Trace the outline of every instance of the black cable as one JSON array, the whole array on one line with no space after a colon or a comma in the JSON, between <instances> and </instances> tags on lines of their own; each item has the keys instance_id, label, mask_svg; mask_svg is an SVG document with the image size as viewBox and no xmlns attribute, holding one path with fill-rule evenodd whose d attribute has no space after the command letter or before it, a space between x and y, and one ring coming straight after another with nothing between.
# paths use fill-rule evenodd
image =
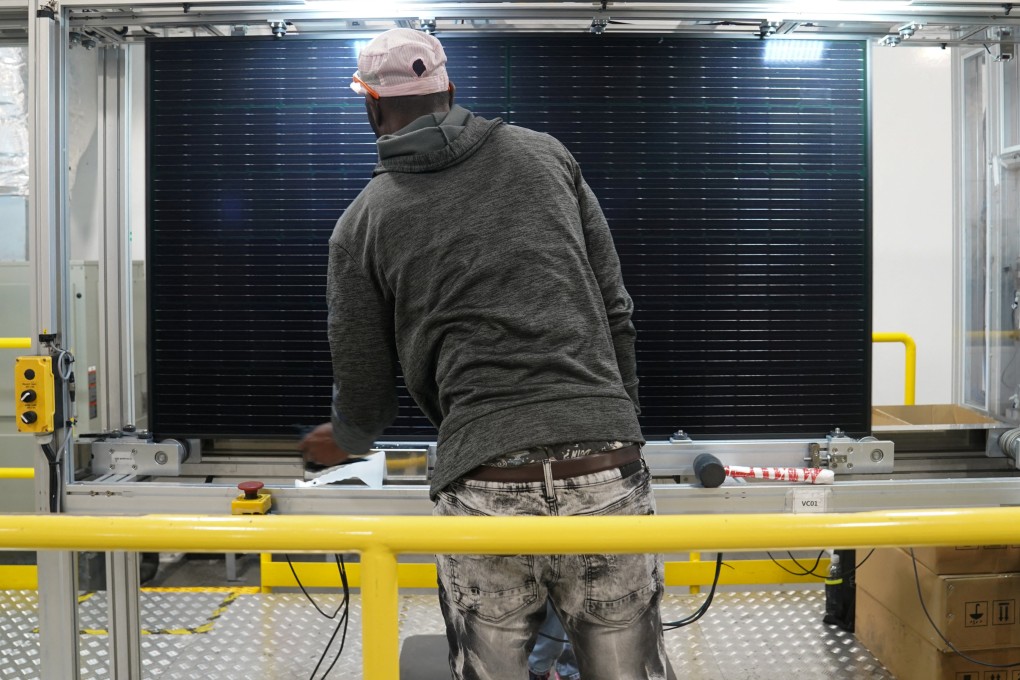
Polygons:
<instances>
[{"instance_id":1,"label":"black cable","mask_svg":"<svg viewBox=\"0 0 1020 680\"><path fill-rule=\"evenodd\" d=\"M49 443L41 444L41 448L48 463L49 471L49 507L51 513L57 513L59 509L58 499L60 486L59 481L59 461L55 452Z\"/></svg>"},{"instance_id":2,"label":"black cable","mask_svg":"<svg viewBox=\"0 0 1020 680\"><path fill-rule=\"evenodd\" d=\"M807 569L791 556L793 555L788 552L788 554L802 571L799 573L792 570L782 565L770 552L766 552L769 558L780 568L788 573L797 576L807 576L809 575L824 578L827 576L815 573L814 570L819 566L821 558L825 551L821 551L818 556L814 565L810 570Z\"/></svg>"},{"instance_id":3,"label":"black cable","mask_svg":"<svg viewBox=\"0 0 1020 680\"><path fill-rule=\"evenodd\" d=\"M805 571L805 575L811 574L814 575L815 571L818 567L825 551L821 551L817 557L814 565L807 571L804 566L800 564L798 560L793 556L791 551L787 551L787 554L790 560L801 570Z\"/></svg>"},{"instance_id":4,"label":"black cable","mask_svg":"<svg viewBox=\"0 0 1020 680\"><path fill-rule=\"evenodd\" d=\"M337 663L344 652L344 646L347 642L347 626L351 621L350 613L351 609L348 607L344 609L344 616L341 618L344 624L344 633L340 639L340 648L337 652L336 656L322 675L322 680L325 680L325 678ZM344 586L344 600L347 604L349 591L347 584L347 570L344 566L344 559L339 556L340 562L340 579ZM330 645L337 636L337 630L334 630L325 648L328 649ZM337 629L340 629L340 622L337 622ZM325 658L325 651L322 651L322 657ZM312 671L312 675L315 676L315 671ZM318 668L318 663L315 667Z\"/></svg>"},{"instance_id":5,"label":"black cable","mask_svg":"<svg viewBox=\"0 0 1020 680\"><path fill-rule=\"evenodd\" d=\"M302 592L309 601L321 615L330 620L336 619L337 615L340 611L347 603L348 591L346 583L346 576L345 571L341 566L340 557L336 555L338 569L341 573L341 577L344 593L344 597L333 614L327 614L310 595L300 581L289 555L285 555L289 567L294 578Z\"/></svg>"},{"instance_id":6,"label":"black cable","mask_svg":"<svg viewBox=\"0 0 1020 680\"><path fill-rule=\"evenodd\" d=\"M946 645L954 652L964 659L972 663L985 667L1002 669L1020 667L1020 662L1008 664L995 664L979 661L958 650L943 634L937 626L926 608L921 589L916 559L912 547L909 550L913 563L913 567L915 578L915 583L918 596L922 609L927 619L931 626Z\"/></svg>"},{"instance_id":7,"label":"black cable","mask_svg":"<svg viewBox=\"0 0 1020 680\"><path fill-rule=\"evenodd\" d=\"M798 573L786 568L775 559L772 554L767 552L770 559L781 569L796 576L813 576L817 578L824 579L828 578L828 574L817 574L814 570L819 565L818 560L812 569L803 573ZM840 572L840 576L847 576L857 571L874 553L874 549L871 549L867 555L859 563L849 570ZM795 560L793 561L803 569L804 567Z\"/></svg>"},{"instance_id":8,"label":"black cable","mask_svg":"<svg viewBox=\"0 0 1020 680\"><path fill-rule=\"evenodd\" d=\"M343 592L343 597L333 614L327 614L311 596L300 581L289 555L285 555L289 567L301 591L321 616L331 620L336 620L338 614L343 611L309 679L313 680L341 628L344 630L341 638L340 647L335 657L320 679L325 680L341 656L345 645L349 620L349 605L350 597L349 584L343 559L338 553L334 558L337 565Z\"/></svg>"},{"instance_id":9,"label":"black cable","mask_svg":"<svg viewBox=\"0 0 1020 680\"><path fill-rule=\"evenodd\" d=\"M699 608L694 613L683 619L671 622L664 622L662 625L664 631L671 631L692 624L701 618L708 610L714 598L722 566L722 553L717 553L715 571L712 584L708 595L706 599Z\"/></svg>"},{"instance_id":10,"label":"black cable","mask_svg":"<svg viewBox=\"0 0 1020 680\"><path fill-rule=\"evenodd\" d=\"M323 662L328 651L340 630L342 625L344 629L344 640L346 635L346 622L348 618L348 614L346 610L335 627L333 632L316 665L312 672L309 680L314 680L315 674L318 670ZM343 650L344 641L342 639L340 649L333 661L323 675L322 680L326 678L336 662L339 658Z\"/></svg>"},{"instance_id":11,"label":"black cable","mask_svg":"<svg viewBox=\"0 0 1020 680\"><path fill-rule=\"evenodd\" d=\"M340 574L344 592L345 613L342 618L343 622L343 634L341 638L340 647L335 658L325 672L323 676L323 680L328 676L339 659L344 649L349 621L349 590L345 566L341 556L336 555L339 561ZM335 630L333 636L335 639Z\"/></svg>"},{"instance_id":12,"label":"black cable","mask_svg":"<svg viewBox=\"0 0 1020 680\"><path fill-rule=\"evenodd\" d=\"M865 558L861 560L861 562L854 566L853 570L847 573L852 573L858 570L874 553L876 549L871 549L868 554Z\"/></svg>"}]
</instances>

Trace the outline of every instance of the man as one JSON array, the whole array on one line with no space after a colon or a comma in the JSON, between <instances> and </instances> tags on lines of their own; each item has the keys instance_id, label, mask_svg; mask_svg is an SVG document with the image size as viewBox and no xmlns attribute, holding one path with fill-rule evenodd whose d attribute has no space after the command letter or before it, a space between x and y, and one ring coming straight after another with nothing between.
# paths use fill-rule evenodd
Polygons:
<instances>
[{"instance_id":1,"label":"man","mask_svg":"<svg viewBox=\"0 0 1020 680\"><path fill-rule=\"evenodd\" d=\"M607 223L575 160L559 142L544 134L477 117L454 103L443 48L432 35L398 28L375 38L360 54L352 88L364 96L369 119L378 139L379 162L371 181L341 217L330 240L328 285L329 331L335 379L332 422L318 428L299 445L309 461L329 466L366 451L397 414L395 377L401 370L410 394L439 431L437 461L430 491L437 515L646 515L654 512L649 475L641 457L632 309ZM659 605L662 589L662 563L653 555L449 556L437 557L440 601L447 627L452 671L456 679L503 680L528 677L527 656L551 600L575 649L582 677L588 680L666 678Z\"/></svg>"}]
</instances>

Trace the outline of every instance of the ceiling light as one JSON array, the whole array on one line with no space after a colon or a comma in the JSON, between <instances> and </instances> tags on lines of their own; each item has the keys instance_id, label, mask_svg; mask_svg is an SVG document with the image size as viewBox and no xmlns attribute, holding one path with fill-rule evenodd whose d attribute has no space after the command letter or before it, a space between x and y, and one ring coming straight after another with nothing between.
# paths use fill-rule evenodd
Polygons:
<instances>
[{"instance_id":1,"label":"ceiling light","mask_svg":"<svg viewBox=\"0 0 1020 680\"><path fill-rule=\"evenodd\" d=\"M792 63L807 63L821 61L824 51L825 42L812 40L782 39L774 39L766 42L763 61L769 64Z\"/></svg>"}]
</instances>

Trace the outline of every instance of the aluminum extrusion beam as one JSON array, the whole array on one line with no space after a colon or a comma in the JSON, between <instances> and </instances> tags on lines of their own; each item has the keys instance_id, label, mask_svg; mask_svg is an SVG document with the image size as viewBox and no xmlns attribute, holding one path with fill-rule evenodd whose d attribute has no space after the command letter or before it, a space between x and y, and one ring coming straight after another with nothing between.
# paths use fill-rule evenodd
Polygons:
<instances>
[{"instance_id":1,"label":"aluminum extrusion beam","mask_svg":"<svg viewBox=\"0 0 1020 680\"><path fill-rule=\"evenodd\" d=\"M61 113L63 86L63 47L67 39L60 15L42 6L28 18L29 50L29 90L31 98L29 121L29 258L32 274L31 331L34 336L41 332L61 333L69 327L66 322L67 300L66 269L68 260L65 234L64 203L61 199L64 186L63 126ZM40 680L62 680L79 677L79 628L77 604L77 559L74 553L57 552L38 555L38 578L47 588L40 589L38 610L41 647L62 653L41 655ZM35 457L36 509L44 514L50 512L48 483L52 472L40 448ZM64 428L60 427L49 439L55 450L57 439ZM64 480L58 482L62 490Z\"/></svg>"},{"instance_id":2,"label":"aluminum extrusion beam","mask_svg":"<svg viewBox=\"0 0 1020 680\"><path fill-rule=\"evenodd\" d=\"M825 487L777 483L728 483L715 489L683 484L654 484L657 511L662 514L712 513L764 513L789 511L796 496L809 492L822 493L827 511L856 512L880 509L895 510L953 507L958 508L1020 505L1020 478L966 478L962 479L916 480L891 479L841 482ZM144 483L77 483L69 486L65 502L66 512L73 514L103 514L176 513L184 511L206 514L229 514L231 501L238 493L233 484L204 484L198 479L194 484ZM432 514L432 505L425 485L394 485L375 490L353 486L341 486L297 489L292 481L264 479L267 491L273 496L273 512L279 514L325 514L420 515Z\"/></svg>"},{"instance_id":3,"label":"aluminum extrusion beam","mask_svg":"<svg viewBox=\"0 0 1020 680\"><path fill-rule=\"evenodd\" d=\"M351 19L377 21L416 19L425 16L438 21L499 19L540 20L590 20L593 16L625 21L691 21L762 20L805 23L855 22L884 24L917 23L956 25L968 23L1007 25L1020 23L1020 17L1006 12L1001 5L990 5L986 8L972 5L933 5L904 7L884 12L870 7L867 11L826 11L816 8L794 11L782 3L751 3L744 5L729 3L617 3L603 12L589 3L524 3L518 2L498 3L401 3L388 12L367 12L362 8L352 10L339 5L326 11L315 9L315 2L232 3L221 0L193 0L185 12L175 11L174 15L184 18L250 14L255 10L264 13L286 13L289 19L301 18L307 20L318 16L332 20ZM151 14L145 8L178 8L180 4L163 0L152 2L128 0L64 0L62 7L97 9L131 8L136 16Z\"/></svg>"},{"instance_id":4,"label":"aluminum extrusion beam","mask_svg":"<svg viewBox=\"0 0 1020 680\"><path fill-rule=\"evenodd\" d=\"M128 131L129 125L128 70L126 49L116 46L107 46L101 50L100 93L102 100L99 134L100 157L98 162L103 184L103 232L102 251L99 263L100 296L104 302L100 311L99 342L103 357L103 410L101 422L106 430L134 423L132 328L131 279L131 257L127 218L128 211L129 149Z\"/></svg>"},{"instance_id":5,"label":"aluminum extrusion beam","mask_svg":"<svg viewBox=\"0 0 1020 680\"><path fill-rule=\"evenodd\" d=\"M40 655L40 680L63 680L80 677L78 595L78 562L76 553L66 552L39 552L37 556L37 582L46 586L38 589L39 640L42 650L60 650Z\"/></svg>"},{"instance_id":6,"label":"aluminum extrusion beam","mask_svg":"<svg viewBox=\"0 0 1020 680\"><path fill-rule=\"evenodd\" d=\"M946 19L958 23L962 17L994 21L1011 16L1002 3L989 3L985 6L962 3L939 3L915 4L884 10L870 2L861 12L846 6L826 11L824 7L811 7L804 3L795 9L782 2L735 3L677 2L632 2L618 1L604 11L590 2L474 2L399 2L390 10L390 14L409 14L439 19L500 18L523 15L546 18L584 14L590 18L593 14L624 18L637 16L669 18L683 17L698 18L743 18L766 17L771 20L816 21L914 21L923 20L939 23ZM60 5L65 8L162 7L180 7L180 3L169 0L64 0ZM295 6L314 7L316 3L299 0L260 1L244 0L193 0L189 5L192 10L207 7L254 7ZM362 7L348 9L339 4L329 9L335 16L368 19L373 15ZM391 18L383 11L374 18Z\"/></svg>"},{"instance_id":7,"label":"aluminum extrusion beam","mask_svg":"<svg viewBox=\"0 0 1020 680\"><path fill-rule=\"evenodd\" d=\"M44 330L55 333L64 328L66 304L62 292L64 281L62 274L67 260L67 248L62 233L61 196L63 176L59 138L61 131L58 95L61 91L62 73L61 28L57 20L44 17L32 17L29 22L29 91L31 95L29 122L29 222L28 257L32 274L31 333L37 335Z\"/></svg>"},{"instance_id":8,"label":"aluminum extrusion beam","mask_svg":"<svg viewBox=\"0 0 1020 680\"><path fill-rule=\"evenodd\" d=\"M111 664L110 679L115 680L136 680L143 677L141 670L141 630L138 593L140 584L139 567L139 553L116 551L106 553L106 566L107 574L109 643Z\"/></svg>"}]
</instances>

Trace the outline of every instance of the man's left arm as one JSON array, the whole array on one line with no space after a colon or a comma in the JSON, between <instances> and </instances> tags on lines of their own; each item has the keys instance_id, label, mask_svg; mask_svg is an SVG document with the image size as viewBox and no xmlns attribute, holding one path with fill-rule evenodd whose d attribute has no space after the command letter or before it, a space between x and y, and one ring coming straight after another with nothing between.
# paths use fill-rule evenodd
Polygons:
<instances>
[{"instance_id":1,"label":"man's left arm","mask_svg":"<svg viewBox=\"0 0 1020 680\"><path fill-rule=\"evenodd\" d=\"M615 248L609 226L594 194L583 178L575 160L573 164L574 182L584 232L589 263L599 284L606 311L618 366L624 386L635 407L636 412L640 414L635 346L636 332L632 321L633 301L624 287L619 258Z\"/></svg>"}]
</instances>

